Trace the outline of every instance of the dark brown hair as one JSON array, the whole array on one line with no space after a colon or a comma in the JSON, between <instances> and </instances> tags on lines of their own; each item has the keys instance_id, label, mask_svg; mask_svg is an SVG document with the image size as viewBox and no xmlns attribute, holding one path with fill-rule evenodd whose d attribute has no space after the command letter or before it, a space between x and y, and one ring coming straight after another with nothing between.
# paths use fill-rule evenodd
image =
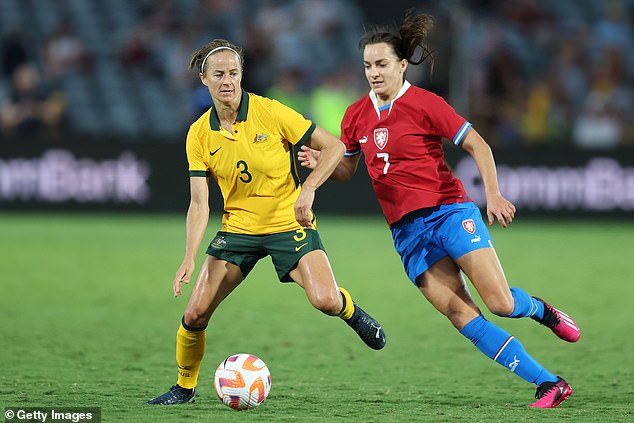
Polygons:
<instances>
[{"instance_id":1,"label":"dark brown hair","mask_svg":"<svg viewBox=\"0 0 634 423\"><path fill-rule=\"evenodd\" d=\"M241 48L226 40L222 39L214 39L203 47L192 54L191 60L189 65L189 69L197 69L200 73L204 73L202 67L204 60L209 52L216 48L221 47L227 47L233 50L238 54L240 61L240 65L243 66L244 60L243 52Z\"/></svg>"},{"instance_id":2,"label":"dark brown hair","mask_svg":"<svg viewBox=\"0 0 634 423\"><path fill-rule=\"evenodd\" d=\"M391 46L399 60L407 59L410 64L417 65L429 58L433 67L433 59L432 52L423 43L428 33L433 26L433 16L426 14L416 13L415 9L408 9L405 13L401 24L399 28L391 27L379 26L371 28L365 32L359 43L359 48L362 52L367 45L382 43L386 43ZM421 56L416 62L412 57L418 47L422 47L422 52Z\"/></svg>"}]
</instances>

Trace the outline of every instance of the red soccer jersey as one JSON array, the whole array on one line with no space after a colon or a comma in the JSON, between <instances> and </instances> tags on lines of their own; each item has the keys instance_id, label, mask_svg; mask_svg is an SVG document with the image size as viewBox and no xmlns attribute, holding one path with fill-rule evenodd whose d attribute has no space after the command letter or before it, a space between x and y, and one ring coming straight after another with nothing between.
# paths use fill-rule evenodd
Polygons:
<instances>
[{"instance_id":1,"label":"red soccer jersey","mask_svg":"<svg viewBox=\"0 0 634 423\"><path fill-rule=\"evenodd\" d=\"M351 156L363 152L367 169L378 199L389 225L398 221L406 214L415 210L446 204L470 201L460 180L455 178L444 162L444 153L442 149L442 137L447 138L457 145L461 143L471 124L458 114L439 96L406 82L392 102L389 114L380 112L373 91L347 108L341 126L341 139L346 145L346 155Z\"/></svg>"}]
</instances>

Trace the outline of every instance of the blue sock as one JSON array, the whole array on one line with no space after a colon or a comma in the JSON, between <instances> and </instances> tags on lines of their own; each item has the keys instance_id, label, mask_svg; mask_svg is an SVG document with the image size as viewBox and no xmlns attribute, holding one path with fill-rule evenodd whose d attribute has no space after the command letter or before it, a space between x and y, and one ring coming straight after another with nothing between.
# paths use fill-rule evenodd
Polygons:
<instances>
[{"instance_id":1,"label":"blue sock","mask_svg":"<svg viewBox=\"0 0 634 423\"><path fill-rule=\"evenodd\" d=\"M544 307L542 302L535 299L520 288L515 287L510 289L514 302L514 310L508 317L516 318L523 317L531 317L537 320L542 320L544 312Z\"/></svg>"},{"instance_id":2,"label":"blue sock","mask_svg":"<svg viewBox=\"0 0 634 423\"><path fill-rule=\"evenodd\" d=\"M479 350L487 356L510 370L528 382L538 385L544 382L555 382L557 377L532 358L524 349L522 345L515 338L505 331L499 328L480 315L471 321L460 330L460 333L470 340Z\"/></svg>"}]
</instances>

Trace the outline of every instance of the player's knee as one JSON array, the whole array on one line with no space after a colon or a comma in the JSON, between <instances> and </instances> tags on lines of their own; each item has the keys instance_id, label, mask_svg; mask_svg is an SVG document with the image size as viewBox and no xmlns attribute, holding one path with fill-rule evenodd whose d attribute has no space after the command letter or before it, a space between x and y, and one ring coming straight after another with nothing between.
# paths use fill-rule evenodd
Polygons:
<instances>
[{"instance_id":1,"label":"player's knee","mask_svg":"<svg viewBox=\"0 0 634 423\"><path fill-rule=\"evenodd\" d=\"M512 296L506 297L495 298L486 301L487 308L494 314L499 316L504 317L508 316L512 314L514 309L514 302Z\"/></svg>"},{"instance_id":2,"label":"player's knee","mask_svg":"<svg viewBox=\"0 0 634 423\"><path fill-rule=\"evenodd\" d=\"M315 308L328 315L337 315L341 310L342 306L342 302L341 297L338 290L334 290L331 292L319 293L315 293L310 299L311 303Z\"/></svg>"},{"instance_id":3,"label":"player's knee","mask_svg":"<svg viewBox=\"0 0 634 423\"><path fill-rule=\"evenodd\" d=\"M200 310L187 308L184 314L184 321L186 325L191 327L198 328L206 327L209 320L209 316L205 313Z\"/></svg>"}]
</instances>

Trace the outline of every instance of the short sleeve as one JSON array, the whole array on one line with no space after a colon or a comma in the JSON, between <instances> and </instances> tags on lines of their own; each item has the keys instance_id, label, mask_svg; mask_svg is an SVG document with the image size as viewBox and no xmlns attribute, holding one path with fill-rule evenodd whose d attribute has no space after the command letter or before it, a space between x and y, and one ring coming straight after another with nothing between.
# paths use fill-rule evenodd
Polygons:
<instances>
[{"instance_id":1,"label":"short sleeve","mask_svg":"<svg viewBox=\"0 0 634 423\"><path fill-rule=\"evenodd\" d=\"M309 139L316 127L315 123L307 119L302 115L291 108L275 100L271 100L271 113L273 117L277 118L277 125L283 138L293 145L300 146L304 144Z\"/></svg>"},{"instance_id":2,"label":"short sleeve","mask_svg":"<svg viewBox=\"0 0 634 423\"><path fill-rule=\"evenodd\" d=\"M196 131L191 126L187 134L186 145L186 152L189 168L190 176L208 176L210 172L207 165L203 159L205 157L202 143Z\"/></svg>"},{"instance_id":3,"label":"short sleeve","mask_svg":"<svg viewBox=\"0 0 634 423\"><path fill-rule=\"evenodd\" d=\"M432 126L435 130L437 135L447 138L456 145L460 145L463 141L464 137L471 125L466 119L456 113L454 109L441 97L431 93L430 106L426 112L430 119Z\"/></svg>"},{"instance_id":4,"label":"short sleeve","mask_svg":"<svg viewBox=\"0 0 634 423\"><path fill-rule=\"evenodd\" d=\"M358 141L354 135L354 129L352 126L352 119L350 118L350 114L347 110L342 120L341 127L341 141L345 144L346 148L345 156L348 157L356 155L360 153L361 149L360 145Z\"/></svg>"}]
</instances>

